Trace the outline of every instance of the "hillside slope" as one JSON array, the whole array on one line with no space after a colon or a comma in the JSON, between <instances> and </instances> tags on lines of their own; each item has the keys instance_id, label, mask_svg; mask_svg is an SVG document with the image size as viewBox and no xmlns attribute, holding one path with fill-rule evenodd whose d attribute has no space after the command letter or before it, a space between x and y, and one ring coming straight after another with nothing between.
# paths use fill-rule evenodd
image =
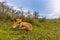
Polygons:
<instances>
[{"instance_id":1,"label":"hillside slope","mask_svg":"<svg viewBox=\"0 0 60 40\"><path fill-rule=\"evenodd\" d=\"M20 30L16 30L12 28L13 22L6 22L0 21L0 40L60 40L60 22L58 21L52 21L54 20L50 21L49 20L45 22L38 22L37 20L33 26L33 30L31 31Z\"/></svg>"}]
</instances>

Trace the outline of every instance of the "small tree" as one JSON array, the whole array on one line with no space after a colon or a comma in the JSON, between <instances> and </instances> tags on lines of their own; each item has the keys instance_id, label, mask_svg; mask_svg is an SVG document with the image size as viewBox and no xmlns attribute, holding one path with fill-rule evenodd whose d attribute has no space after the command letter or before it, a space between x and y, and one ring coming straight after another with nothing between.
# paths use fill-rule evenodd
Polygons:
<instances>
[{"instance_id":1,"label":"small tree","mask_svg":"<svg viewBox=\"0 0 60 40\"><path fill-rule=\"evenodd\" d=\"M35 19L38 19L39 15L39 13L35 11L33 14Z\"/></svg>"}]
</instances>

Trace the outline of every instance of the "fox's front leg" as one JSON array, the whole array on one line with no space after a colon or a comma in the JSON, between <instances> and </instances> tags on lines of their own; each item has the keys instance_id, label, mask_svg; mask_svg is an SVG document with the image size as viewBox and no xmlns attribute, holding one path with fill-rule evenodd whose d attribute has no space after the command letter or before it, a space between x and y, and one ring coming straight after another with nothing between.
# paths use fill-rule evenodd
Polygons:
<instances>
[{"instance_id":1,"label":"fox's front leg","mask_svg":"<svg viewBox=\"0 0 60 40\"><path fill-rule=\"evenodd\" d=\"M22 30L25 30L27 28L25 27L22 27L18 29Z\"/></svg>"}]
</instances>

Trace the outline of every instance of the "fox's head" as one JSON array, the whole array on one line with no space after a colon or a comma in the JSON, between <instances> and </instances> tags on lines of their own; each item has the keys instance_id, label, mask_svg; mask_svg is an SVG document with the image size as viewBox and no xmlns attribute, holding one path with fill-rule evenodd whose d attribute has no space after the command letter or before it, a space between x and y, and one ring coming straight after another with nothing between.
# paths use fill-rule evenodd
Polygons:
<instances>
[{"instance_id":1,"label":"fox's head","mask_svg":"<svg viewBox=\"0 0 60 40\"><path fill-rule=\"evenodd\" d=\"M20 19L16 19L16 22L22 22L22 20Z\"/></svg>"},{"instance_id":2,"label":"fox's head","mask_svg":"<svg viewBox=\"0 0 60 40\"><path fill-rule=\"evenodd\" d=\"M15 21L13 27L14 28L16 28L19 23L19 26L22 21L21 19L15 19Z\"/></svg>"}]
</instances>

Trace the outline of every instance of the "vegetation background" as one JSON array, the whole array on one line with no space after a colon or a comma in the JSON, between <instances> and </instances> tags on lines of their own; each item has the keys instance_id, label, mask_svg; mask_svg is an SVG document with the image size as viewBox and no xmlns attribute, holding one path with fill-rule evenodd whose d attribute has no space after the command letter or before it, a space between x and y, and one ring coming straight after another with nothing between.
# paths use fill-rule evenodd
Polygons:
<instances>
[{"instance_id":1,"label":"vegetation background","mask_svg":"<svg viewBox=\"0 0 60 40\"><path fill-rule=\"evenodd\" d=\"M29 10L27 10L29 11L25 13L22 9L21 7L21 9L17 11L18 10L12 9L14 8L6 4L6 2L0 2L0 40L60 40L60 18L56 19L46 19L46 17L39 18L39 13L35 11L33 12L33 16ZM11 27L13 27L13 23L16 18L22 18L22 20L30 23L33 25L33 30L32 31L20 30L16 30ZM25 14L25 15L24 16L24 14Z\"/></svg>"}]
</instances>

